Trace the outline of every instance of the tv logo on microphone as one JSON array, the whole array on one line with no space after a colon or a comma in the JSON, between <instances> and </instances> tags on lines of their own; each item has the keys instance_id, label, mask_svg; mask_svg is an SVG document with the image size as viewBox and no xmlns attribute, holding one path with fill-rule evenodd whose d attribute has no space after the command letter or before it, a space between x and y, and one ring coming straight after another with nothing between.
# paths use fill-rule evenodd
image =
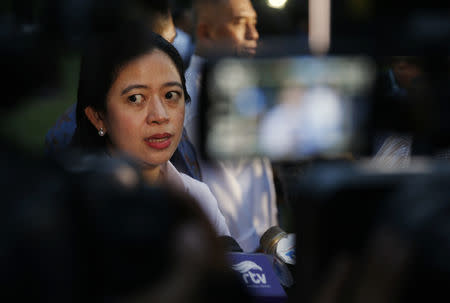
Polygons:
<instances>
[{"instance_id":1,"label":"tv logo on microphone","mask_svg":"<svg viewBox=\"0 0 450 303\"><path fill-rule=\"evenodd\" d=\"M231 266L234 270L242 274L242 278L246 284L250 287L271 287L267 284L267 280L262 268L254 262L247 260Z\"/></svg>"}]
</instances>

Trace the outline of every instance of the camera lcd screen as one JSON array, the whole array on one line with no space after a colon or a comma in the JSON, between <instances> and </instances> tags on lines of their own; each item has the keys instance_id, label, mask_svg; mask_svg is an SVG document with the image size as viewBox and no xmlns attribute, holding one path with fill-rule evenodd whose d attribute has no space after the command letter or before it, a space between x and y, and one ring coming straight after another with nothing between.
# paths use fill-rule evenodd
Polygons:
<instances>
[{"instance_id":1,"label":"camera lcd screen","mask_svg":"<svg viewBox=\"0 0 450 303\"><path fill-rule=\"evenodd\" d=\"M207 69L207 84L202 96L206 98L204 114L204 147L208 156L218 159L227 159L245 156L267 156L274 160L294 160L317 156L332 156L357 150L359 140L362 135L361 128L366 118L368 96L375 74L374 65L370 59L363 57L293 57L291 58L265 58L243 59L230 58L217 61Z\"/></svg>"}]
</instances>

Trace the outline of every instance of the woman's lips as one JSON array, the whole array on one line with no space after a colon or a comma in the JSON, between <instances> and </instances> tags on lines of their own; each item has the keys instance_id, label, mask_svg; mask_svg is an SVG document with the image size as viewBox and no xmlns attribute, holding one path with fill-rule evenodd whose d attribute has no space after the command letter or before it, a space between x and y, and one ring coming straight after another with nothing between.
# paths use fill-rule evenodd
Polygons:
<instances>
[{"instance_id":1,"label":"woman's lips","mask_svg":"<svg viewBox=\"0 0 450 303\"><path fill-rule=\"evenodd\" d=\"M147 145L152 148L161 150L166 148L170 146L171 145L171 141L172 135L167 133L163 133L165 134L156 134L149 137L144 140Z\"/></svg>"}]
</instances>

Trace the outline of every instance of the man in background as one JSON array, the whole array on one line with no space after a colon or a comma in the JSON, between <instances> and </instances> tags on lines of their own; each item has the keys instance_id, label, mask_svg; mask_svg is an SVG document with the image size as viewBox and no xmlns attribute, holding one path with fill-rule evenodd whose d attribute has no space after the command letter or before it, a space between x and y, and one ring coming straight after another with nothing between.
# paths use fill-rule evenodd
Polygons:
<instances>
[{"instance_id":1,"label":"man in background","mask_svg":"<svg viewBox=\"0 0 450 303\"><path fill-rule=\"evenodd\" d=\"M233 238L235 238L244 251L256 251L259 246L259 240L262 234L270 227L278 224L275 189L271 164L266 158L253 158L233 161L216 161L208 163L200 159L200 166L204 182L208 185L218 201L219 207L225 217ZM195 13L195 31L196 49L186 72L186 79L187 89L192 101L186 108L185 127L194 144L199 148L198 133L199 111L198 102L202 72L202 68L208 56L227 55L250 57L256 53L258 44L259 34L256 28L257 20L257 14L249 0L197 0L194 7Z\"/></svg>"}]
</instances>

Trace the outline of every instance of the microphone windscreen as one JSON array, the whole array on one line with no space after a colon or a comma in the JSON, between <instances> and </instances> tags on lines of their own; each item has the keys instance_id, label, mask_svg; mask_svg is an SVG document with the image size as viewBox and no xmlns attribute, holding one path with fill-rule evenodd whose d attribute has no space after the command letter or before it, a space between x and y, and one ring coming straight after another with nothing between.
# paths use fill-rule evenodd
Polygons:
<instances>
[{"instance_id":1,"label":"microphone windscreen","mask_svg":"<svg viewBox=\"0 0 450 303\"><path fill-rule=\"evenodd\" d=\"M259 253L241 253L231 252L227 254L231 264L231 267L236 273L243 285L245 285L255 303L269 302L276 303L286 303L288 298L286 292L281 284L278 276L274 269L273 263L274 257Z\"/></svg>"},{"instance_id":2,"label":"microphone windscreen","mask_svg":"<svg viewBox=\"0 0 450 303\"><path fill-rule=\"evenodd\" d=\"M276 226L272 226L261 236L260 241L260 245L265 253L272 254L274 253L273 249L275 248L277 243L282 237L286 235L286 232L281 229L280 227Z\"/></svg>"}]
</instances>

